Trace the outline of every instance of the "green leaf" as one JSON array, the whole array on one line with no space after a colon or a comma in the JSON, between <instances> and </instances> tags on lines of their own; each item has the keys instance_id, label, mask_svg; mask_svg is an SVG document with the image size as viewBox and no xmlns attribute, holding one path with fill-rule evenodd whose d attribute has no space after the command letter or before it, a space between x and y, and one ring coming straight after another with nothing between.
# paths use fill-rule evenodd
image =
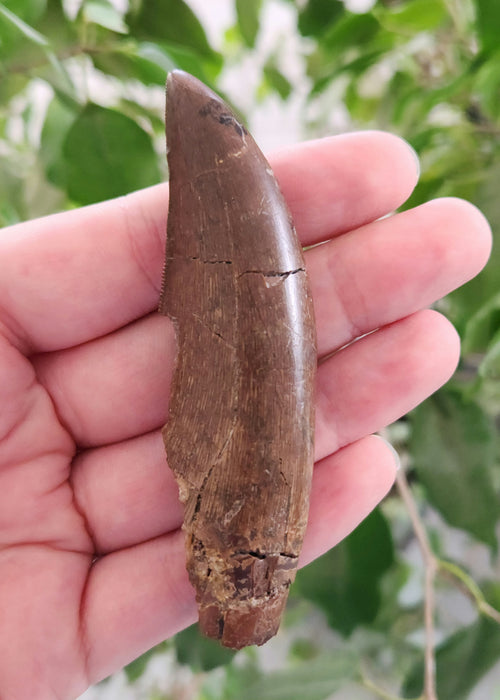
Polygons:
<instances>
[{"instance_id":1,"label":"green leaf","mask_svg":"<svg viewBox=\"0 0 500 700\"><path fill-rule=\"evenodd\" d=\"M250 648L244 653L245 657L239 657L244 663L232 664L225 667L225 672L222 683L216 683L215 688L213 681L217 681L217 674L211 674L207 675L207 683L204 684L200 700L240 700L240 695L250 684L255 682L257 678L260 678L260 672L256 658L256 656Z\"/></svg>"},{"instance_id":2,"label":"green leaf","mask_svg":"<svg viewBox=\"0 0 500 700\"><path fill-rule=\"evenodd\" d=\"M476 0L477 20L477 28L481 43L482 49L485 51L496 50L498 47L498 40L500 33L500 16L498 0Z\"/></svg>"},{"instance_id":3,"label":"green leaf","mask_svg":"<svg viewBox=\"0 0 500 700\"><path fill-rule=\"evenodd\" d=\"M246 685L240 689L238 693L229 697L239 700L291 700L325 700L347 683L357 677L359 672L359 660L355 654L346 649L339 649L332 653L323 655L315 659L306 661L297 666L293 666L283 671L275 671L261 676L255 675L253 682L247 680Z\"/></svg>"},{"instance_id":4,"label":"green leaf","mask_svg":"<svg viewBox=\"0 0 500 700\"><path fill-rule=\"evenodd\" d=\"M498 292L499 286L500 264L500 198L498 194L498 183L500 179L500 151L497 144L497 150L491 162L478 164L473 168L485 177L474 198L474 203L485 215L489 222L493 232L494 243L488 264L476 277L450 294L447 298L452 321L462 333L464 324L468 321L469 317L487 303ZM470 166L469 161L464 166Z\"/></svg>"},{"instance_id":5,"label":"green leaf","mask_svg":"<svg viewBox=\"0 0 500 700\"><path fill-rule=\"evenodd\" d=\"M254 47L259 28L259 17L262 4L262 0L235 0L238 27L246 45L250 48Z\"/></svg>"},{"instance_id":6,"label":"green leaf","mask_svg":"<svg viewBox=\"0 0 500 700\"><path fill-rule=\"evenodd\" d=\"M282 100L286 100L290 95L292 90L292 85L275 64L274 59L270 59L266 64L263 69L264 76L267 83L274 91L278 93Z\"/></svg>"},{"instance_id":7,"label":"green leaf","mask_svg":"<svg viewBox=\"0 0 500 700\"><path fill-rule=\"evenodd\" d=\"M448 16L445 4L442 0L412 0L409 2L398 3L393 7L383 7L377 6L374 12L376 17L385 28L393 32L410 36L416 32L432 31L439 27Z\"/></svg>"},{"instance_id":8,"label":"green leaf","mask_svg":"<svg viewBox=\"0 0 500 700\"><path fill-rule=\"evenodd\" d=\"M353 120L366 124L374 120L380 100L376 97L363 97L359 88L359 81L354 78L348 84L344 98L345 104Z\"/></svg>"},{"instance_id":9,"label":"green leaf","mask_svg":"<svg viewBox=\"0 0 500 700\"><path fill-rule=\"evenodd\" d=\"M156 109L149 108L140 104L132 99L123 98L118 101L116 109L138 123L142 122L148 125L148 131L151 130L151 133L160 137L163 143L165 131L165 123L164 116L159 114ZM166 159L162 159L165 167L165 171L167 171L167 166ZM163 172L161 167L159 171Z\"/></svg>"},{"instance_id":10,"label":"green leaf","mask_svg":"<svg viewBox=\"0 0 500 700\"><path fill-rule=\"evenodd\" d=\"M103 72L126 80L136 79L147 85L165 85L166 75L178 65L164 48L153 42L143 42L137 43L129 41L118 44L115 50L95 53L92 58L94 65Z\"/></svg>"},{"instance_id":11,"label":"green leaf","mask_svg":"<svg viewBox=\"0 0 500 700\"><path fill-rule=\"evenodd\" d=\"M24 90L30 81L30 77L23 73L8 73L5 65L2 70L0 67L0 105L7 105L10 100L21 91ZM1 45L0 47L0 64L1 62Z\"/></svg>"},{"instance_id":12,"label":"green leaf","mask_svg":"<svg viewBox=\"0 0 500 700\"><path fill-rule=\"evenodd\" d=\"M128 23L135 36L141 39L157 41L189 48L198 54L212 57L214 53L208 42L204 29L196 16L189 6L182 0L142 0L139 12L128 16Z\"/></svg>"},{"instance_id":13,"label":"green leaf","mask_svg":"<svg viewBox=\"0 0 500 700\"><path fill-rule=\"evenodd\" d=\"M8 226L19 222L20 220L19 214L15 207L9 202L4 202L0 201L0 227Z\"/></svg>"},{"instance_id":14,"label":"green leaf","mask_svg":"<svg viewBox=\"0 0 500 700\"><path fill-rule=\"evenodd\" d=\"M37 23L38 30L46 36L54 49L58 52L63 52L72 49L79 44L79 38L76 23L67 17L64 10L64 4L59 0L47 0L47 4L46 11Z\"/></svg>"},{"instance_id":15,"label":"green leaf","mask_svg":"<svg viewBox=\"0 0 500 700\"><path fill-rule=\"evenodd\" d=\"M41 47L48 47L49 43L46 37L44 36L31 26L24 21L17 15L12 12L2 3L0 3L0 27L2 23L15 27L15 29L27 39Z\"/></svg>"},{"instance_id":16,"label":"green leaf","mask_svg":"<svg viewBox=\"0 0 500 700\"><path fill-rule=\"evenodd\" d=\"M392 47L394 40L393 35L381 29L380 25L372 14L354 14L345 12L329 29L320 40L317 52L311 54L308 60L309 72L312 77L327 84L346 70L359 74L363 71L373 66L383 53L388 51Z\"/></svg>"},{"instance_id":17,"label":"green leaf","mask_svg":"<svg viewBox=\"0 0 500 700\"><path fill-rule=\"evenodd\" d=\"M377 37L380 30L380 24L374 15L370 13L360 14L355 14L346 12L330 27L321 42L332 52L332 55L341 56L347 49L352 48L362 53L373 48L368 45Z\"/></svg>"},{"instance_id":18,"label":"green leaf","mask_svg":"<svg viewBox=\"0 0 500 700\"><path fill-rule=\"evenodd\" d=\"M47 0L3 0L2 4L14 13L25 22L33 26L38 23L45 11L47 6Z\"/></svg>"},{"instance_id":19,"label":"green leaf","mask_svg":"<svg viewBox=\"0 0 500 700\"><path fill-rule=\"evenodd\" d=\"M26 219L26 208L24 184L22 176L22 170L20 175L13 163L13 158L8 158L4 157L0 159L0 221L2 226L13 224Z\"/></svg>"},{"instance_id":20,"label":"green leaf","mask_svg":"<svg viewBox=\"0 0 500 700\"><path fill-rule=\"evenodd\" d=\"M56 89L66 90L70 95L74 90L67 72L63 64L58 59L48 38L11 11L0 2L0 30L4 26L7 30L7 36L0 39L0 54L10 54L0 65L0 70L4 69L8 80L9 74L8 58L17 66L17 70L21 72L20 66L27 65L25 71L34 73L45 79Z\"/></svg>"},{"instance_id":21,"label":"green leaf","mask_svg":"<svg viewBox=\"0 0 500 700\"><path fill-rule=\"evenodd\" d=\"M441 700L467 700L470 696L470 692L486 673L500 659L500 625L487 618L482 618L473 624L461 629L450 637L438 648L436 657L437 695ZM412 669L405 682L403 688L404 697L414 698L422 694L423 665L419 664Z\"/></svg>"},{"instance_id":22,"label":"green leaf","mask_svg":"<svg viewBox=\"0 0 500 700\"><path fill-rule=\"evenodd\" d=\"M395 40L393 34L382 29L372 13L356 14L345 12L325 33L320 40L316 51L312 52L307 58L308 73L314 81L313 94L321 92L336 78L344 72L349 72L358 75L370 68L386 53L392 48Z\"/></svg>"},{"instance_id":23,"label":"green leaf","mask_svg":"<svg viewBox=\"0 0 500 700\"><path fill-rule=\"evenodd\" d=\"M318 656L319 650L318 645L308 639L300 639L300 638L293 641L290 649L290 658L302 661L312 660Z\"/></svg>"},{"instance_id":24,"label":"green leaf","mask_svg":"<svg viewBox=\"0 0 500 700\"><path fill-rule=\"evenodd\" d=\"M63 154L63 149L64 141L69 130L77 115L75 110L56 96L52 100L47 110L41 136L40 153L41 161L48 179L54 184L62 188L66 187L66 165Z\"/></svg>"},{"instance_id":25,"label":"green leaf","mask_svg":"<svg viewBox=\"0 0 500 700\"><path fill-rule=\"evenodd\" d=\"M496 294L470 318L466 326L462 347L464 354L472 352L478 352L485 351L493 337L500 329L500 293Z\"/></svg>"},{"instance_id":26,"label":"green leaf","mask_svg":"<svg viewBox=\"0 0 500 700\"><path fill-rule=\"evenodd\" d=\"M215 668L229 664L232 660L236 652L222 646L216 641L208 638L201 634L197 625L192 625L175 636L174 641L174 645L178 661L182 664L189 665L193 671L209 671Z\"/></svg>"},{"instance_id":27,"label":"green leaf","mask_svg":"<svg viewBox=\"0 0 500 700\"><path fill-rule=\"evenodd\" d=\"M307 4L301 10L299 14L298 27L302 35L307 36L319 37L345 12L344 4L339 0L308 0Z\"/></svg>"},{"instance_id":28,"label":"green leaf","mask_svg":"<svg viewBox=\"0 0 500 700\"><path fill-rule=\"evenodd\" d=\"M479 367L479 373L482 378L488 380L493 380L498 381L500 378L500 332L498 332L492 341L492 342Z\"/></svg>"},{"instance_id":29,"label":"green leaf","mask_svg":"<svg viewBox=\"0 0 500 700\"><path fill-rule=\"evenodd\" d=\"M383 575L392 566L394 559L394 548L389 526L380 509L376 509L341 543L314 562L298 572L294 588L307 599L313 602L325 612L330 625L345 635L349 635L358 625L372 623L379 610L381 602L380 586Z\"/></svg>"},{"instance_id":30,"label":"green leaf","mask_svg":"<svg viewBox=\"0 0 500 700\"><path fill-rule=\"evenodd\" d=\"M142 71L142 78L143 82L160 82L158 79L159 72L163 72L163 77L161 84L165 83L167 74L176 67L175 63L167 52L159 46L153 43L143 42L138 45L134 57L140 70ZM154 70L155 81L152 79Z\"/></svg>"},{"instance_id":31,"label":"green leaf","mask_svg":"<svg viewBox=\"0 0 500 700\"><path fill-rule=\"evenodd\" d=\"M129 683L133 683L142 676L151 658L156 655L165 652L169 645L165 642L162 643L154 647L143 654L127 665L124 669L126 675Z\"/></svg>"},{"instance_id":32,"label":"green leaf","mask_svg":"<svg viewBox=\"0 0 500 700\"><path fill-rule=\"evenodd\" d=\"M470 71L473 75L474 83L474 90L479 98L480 103L479 105L484 114L479 113L479 124L484 123L484 116L498 123L499 116L498 111L498 96L500 89L500 52L497 45L497 49L488 53L488 58L482 57L477 61L478 65L472 66Z\"/></svg>"},{"instance_id":33,"label":"green leaf","mask_svg":"<svg viewBox=\"0 0 500 700\"><path fill-rule=\"evenodd\" d=\"M119 12L106 0L89 0L83 4L83 14L86 21L92 23L97 24L116 33L127 34L128 28Z\"/></svg>"},{"instance_id":34,"label":"green leaf","mask_svg":"<svg viewBox=\"0 0 500 700\"><path fill-rule=\"evenodd\" d=\"M498 580L492 581L490 580L482 582L481 587L487 601L490 605L498 611L500 611L500 583Z\"/></svg>"},{"instance_id":35,"label":"green leaf","mask_svg":"<svg viewBox=\"0 0 500 700\"><path fill-rule=\"evenodd\" d=\"M222 65L222 61L219 55L214 53L210 60L205 60L205 56L200 59L200 55L188 47L166 42L162 46L178 67L190 73L207 84L213 87L213 82L219 71Z\"/></svg>"},{"instance_id":36,"label":"green leaf","mask_svg":"<svg viewBox=\"0 0 500 700\"><path fill-rule=\"evenodd\" d=\"M87 204L119 196L134 190L149 186L159 181L159 171L157 159L150 136L128 117L113 110L89 104L75 120L68 133L64 143L63 150L66 168L67 190L69 197L74 201L81 204Z\"/></svg>"},{"instance_id":37,"label":"green leaf","mask_svg":"<svg viewBox=\"0 0 500 700\"><path fill-rule=\"evenodd\" d=\"M410 451L419 479L426 489L429 500L449 523L468 532L491 547L496 548L495 526L500 513L499 501L494 489L492 470L496 457L497 447L495 430L489 419L477 403L467 400L457 392L443 389L421 405L411 414L412 428Z\"/></svg>"}]
</instances>

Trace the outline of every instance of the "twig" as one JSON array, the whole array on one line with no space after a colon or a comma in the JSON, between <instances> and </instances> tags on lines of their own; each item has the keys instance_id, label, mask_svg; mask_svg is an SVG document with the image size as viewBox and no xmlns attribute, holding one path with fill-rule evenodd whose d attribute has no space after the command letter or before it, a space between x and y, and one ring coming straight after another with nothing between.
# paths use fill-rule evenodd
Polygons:
<instances>
[{"instance_id":1,"label":"twig","mask_svg":"<svg viewBox=\"0 0 500 700\"><path fill-rule=\"evenodd\" d=\"M408 512L421 552L424 564L425 572L424 603L425 645L424 676L424 700L437 700L436 685L435 656L434 642L435 638L434 623L435 593L433 588L438 567L438 562L431 548L428 537L420 516L403 468L401 468L396 474L396 481L399 492Z\"/></svg>"},{"instance_id":2,"label":"twig","mask_svg":"<svg viewBox=\"0 0 500 700\"><path fill-rule=\"evenodd\" d=\"M423 559L425 571L424 602L425 646L424 679L424 691L423 700L437 700L434 638L435 584L436 575L440 573L446 575L460 585L461 589L473 600L479 613L500 624L500 612L487 602L482 591L472 577L456 564L438 558L432 550L426 530L418 511L416 503L403 468L397 472L396 481L399 493L406 507ZM372 691L377 693L376 686ZM386 697L379 693L379 697Z\"/></svg>"},{"instance_id":3,"label":"twig","mask_svg":"<svg viewBox=\"0 0 500 700\"><path fill-rule=\"evenodd\" d=\"M371 691L375 695L383 700L405 700L399 696L392 695L376 684L369 678L363 674L361 678L361 683L366 689ZM421 700L419 697L417 700Z\"/></svg>"},{"instance_id":4,"label":"twig","mask_svg":"<svg viewBox=\"0 0 500 700\"><path fill-rule=\"evenodd\" d=\"M438 571L447 574L460 582L462 590L472 599L480 613L496 622L500 626L500 612L488 603L476 582L460 567L454 563L443 560L438 560Z\"/></svg>"},{"instance_id":5,"label":"twig","mask_svg":"<svg viewBox=\"0 0 500 700\"><path fill-rule=\"evenodd\" d=\"M115 50L115 44L104 44L101 46L88 46L79 43L53 54L55 59L61 63L73 58L83 56L91 56L108 53ZM47 53L44 56L28 63L19 63L10 65L8 69L9 73L15 73L28 74L50 63Z\"/></svg>"},{"instance_id":6,"label":"twig","mask_svg":"<svg viewBox=\"0 0 500 700\"><path fill-rule=\"evenodd\" d=\"M487 601L484 600L479 603L478 607L480 612L486 616L493 620L500 625L500 612L490 605Z\"/></svg>"}]
</instances>

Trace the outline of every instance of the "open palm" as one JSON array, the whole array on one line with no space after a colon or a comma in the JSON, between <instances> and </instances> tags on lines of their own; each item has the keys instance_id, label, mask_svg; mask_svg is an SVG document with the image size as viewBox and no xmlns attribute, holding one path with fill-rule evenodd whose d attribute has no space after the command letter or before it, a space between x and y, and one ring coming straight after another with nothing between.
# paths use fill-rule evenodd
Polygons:
<instances>
[{"instance_id":1,"label":"open palm","mask_svg":"<svg viewBox=\"0 0 500 700\"><path fill-rule=\"evenodd\" d=\"M181 509L174 480L167 468L159 429L165 420L174 355L174 333L169 320L156 314L163 257L168 187L161 185L117 200L15 226L0 232L0 697L9 700L63 700L76 697L92 684L196 619L194 595L185 573ZM350 532L389 490L397 463L385 442L369 435L405 413L446 381L456 366L459 345L455 331L441 315L424 308L477 273L488 259L490 233L482 214L462 200L442 199L391 217L379 219L405 201L417 180L417 168L408 146L392 135L368 132L303 144L276 154L272 162L304 245L328 241L307 251L306 256L316 311L319 353L317 392L316 463L309 524L301 563L306 563L329 548Z\"/></svg>"}]
</instances>

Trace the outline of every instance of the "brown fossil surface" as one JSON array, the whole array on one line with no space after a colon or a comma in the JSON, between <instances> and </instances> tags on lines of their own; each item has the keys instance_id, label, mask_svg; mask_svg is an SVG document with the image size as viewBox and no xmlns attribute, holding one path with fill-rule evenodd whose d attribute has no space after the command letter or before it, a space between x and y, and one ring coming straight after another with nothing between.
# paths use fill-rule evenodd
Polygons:
<instances>
[{"instance_id":1,"label":"brown fossil surface","mask_svg":"<svg viewBox=\"0 0 500 700\"><path fill-rule=\"evenodd\" d=\"M202 632L233 648L263 643L276 633L295 571L307 521L313 461L313 388L316 363L315 326L303 256L289 213L270 167L249 133L224 102L201 82L180 70L168 76L166 118L170 191L165 272L159 311L173 320L177 339L177 355L167 422L163 430L168 462L175 475L185 510L184 522L189 578L195 589Z\"/></svg>"}]
</instances>

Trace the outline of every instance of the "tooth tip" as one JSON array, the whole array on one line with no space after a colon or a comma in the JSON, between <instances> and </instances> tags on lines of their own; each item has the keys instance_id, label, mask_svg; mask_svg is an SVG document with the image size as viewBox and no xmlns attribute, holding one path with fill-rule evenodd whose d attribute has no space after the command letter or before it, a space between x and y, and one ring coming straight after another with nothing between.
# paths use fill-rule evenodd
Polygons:
<instances>
[{"instance_id":1,"label":"tooth tip","mask_svg":"<svg viewBox=\"0 0 500 700\"><path fill-rule=\"evenodd\" d=\"M167 82L172 83L176 83L183 80L184 79L190 75L186 72L180 69L174 69L168 73Z\"/></svg>"},{"instance_id":2,"label":"tooth tip","mask_svg":"<svg viewBox=\"0 0 500 700\"><path fill-rule=\"evenodd\" d=\"M177 88L181 88L186 90L204 93L210 90L202 82L189 73L180 69L175 69L169 73L167 79L167 91L173 92L172 91Z\"/></svg>"},{"instance_id":3,"label":"tooth tip","mask_svg":"<svg viewBox=\"0 0 500 700\"><path fill-rule=\"evenodd\" d=\"M192 124L198 113L208 102L217 102L224 105L220 97L196 77L182 70L176 70L169 73L166 84L167 141L172 125L176 123L183 128L188 124Z\"/></svg>"}]
</instances>

